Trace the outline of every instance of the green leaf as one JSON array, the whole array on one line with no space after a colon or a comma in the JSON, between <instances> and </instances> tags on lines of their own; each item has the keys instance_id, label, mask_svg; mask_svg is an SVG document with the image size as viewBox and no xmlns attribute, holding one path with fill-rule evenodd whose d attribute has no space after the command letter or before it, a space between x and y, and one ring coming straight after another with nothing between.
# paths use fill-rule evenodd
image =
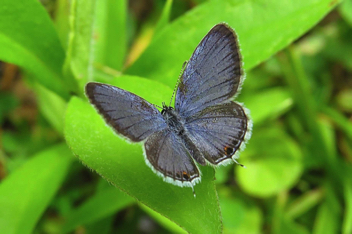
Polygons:
<instances>
[{"instance_id":1,"label":"green leaf","mask_svg":"<svg viewBox=\"0 0 352 234\"><path fill-rule=\"evenodd\" d=\"M292 92L292 96L299 112L301 119L301 121L309 131L312 140L307 143L312 145L312 150L316 152L309 154L313 156L316 162L322 162L330 176L335 179L336 183L335 186L340 187L342 179L339 166L335 152L329 148L329 146L326 142L326 136L322 130L318 120L318 115L317 108L319 103L312 97L310 84L303 66L300 56L293 49L293 47L289 47L279 58L286 80Z\"/></svg>"},{"instance_id":2,"label":"green leaf","mask_svg":"<svg viewBox=\"0 0 352 234\"><path fill-rule=\"evenodd\" d=\"M259 208L252 204L248 204L239 198L231 197L220 196L220 203L221 209L223 216L224 229L224 233L260 233L261 229L262 221L262 214Z\"/></svg>"},{"instance_id":3,"label":"green leaf","mask_svg":"<svg viewBox=\"0 0 352 234\"><path fill-rule=\"evenodd\" d=\"M172 6L173 0L167 0L165 3L162 13L155 28L155 35L153 36L157 36L160 31L162 31L169 23Z\"/></svg>"},{"instance_id":4,"label":"green leaf","mask_svg":"<svg viewBox=\"0 0 352 234\"><path fill-rule=\"evenodd\" d=\"M344 110L342 111L351 113L352 111L352 89L346 89L342 90L337 94L336 99L337 104L340 110Z\"/></svg>"},{"instance_id":5,"label":"green leaf","mask_svg":"<svg viewBox=\"0 0 352 234\"><path fill-rule=\"evenodd\" d=\"M53 92L47 89L43 86L38 83L37 82L34 86L35 92L36 90L36 95L39 108L41 112L48 121L59 133L63 134L64 124L64 117L66 109L67 103L59 96Z\"/></svg>"},{"instance_id":6,"label":"green leaf","mask_svg":"<svg viewBox=\"0 0 352 234\"><path fill-rule=\"evenodd\" d=\"M323 107L322 110L336 125L347 137L349 140L350 141L352 142L352 125L348 118L347 118L341 113L332 108L328 107Z\"/></svg>"},{"instance_id":7,"label":"green leaf","mask_svg":"<svg viewBox=\"0 0 352 234\"><path fill-rule=\"evenodd\" d=\"M342 227L343 232L341 233L346 234L352 233L352 181L350 177L347 177L345 182L344 183L344 192L345 204L345 208L343 224L343 229ZM351 167L349 167L349 170L351 170Z\"/></svg>"},{"instance_id":8,"label":"green leaf","mask_svg":"<svg viewBox=\"0 0 352 234\"><path fill-rule=\"evenodd\" d=\"M342 217L341 216L341 208L339 202L339 201L334 193L337 191L332 190L332 186L328 185L325 189L326 193L325 201L320 206L317 213L315 220L313 229L312 233L314 234L337 233L341 224Z\"/></svg>"},{"instance_id":9,"label":"green leaf","mask_svg":"<svg viewBox=\"0 0 352 234\"><path fill-rule=\"evenodd\" d=\"M104 65L119 71L121 70L123 65L127 49L126 21L127 5L126 0L97 0L96 7L96 11L94 33L94 63Z\"/></svg>"},{"instance_id":10,"label":"green leaf","mask_svg":"<svg viewBox=\"0 0 352 234\"><path fill-rule=\"evenodd\" d=\"M85 101L77 98L72 98L67 109L65 124L65 136L68 143L75 155L87 166L95 171L111 183L139 201L173 221L182 227L187 231L194 233L219 233L221 230L221 217L216 193L214 185L214 170L210 167L201 167L202 173L202 182L194 187L197 197L194 197L190 188L183 188L166 183L159 177L146 165L142 152L142 146L139 144L130 144L120 137L117 136L104 122L101 116L98 115L94 108ZM163 101L169 101L173 91L166 86L154 81L135 77L118 77L112 84L132 92L144 98L152 103L159 104Z\"/></svg>"},{"instance_id":11,"label":"green leaf","mask_svg":"<svg viewBox=\"0 0 352 234\"><path fill-rule=\"evenodd\" d=\"M245 151L241 155L240 162L246 166L246 168L236 167L236 173L239 184L244 191L254 196L263 197L269 197L283 190L289 189L291 187L296 183L302 172L302 158L301 151L292 139L286 135L284 131L276 127L272 127L259 131L255 131Z\"/></svg>"},{"instance_id":12,"label":"green leaf","mask_svg":"<svg viewBox=\"0 0 352 234\"><path fill-rule=\"evenodd\" d=\"M280 216L278 221L279 223L275 230L274 229L273 233L282 234L280 233L291 234L309 234L308 230L304 227L298 224L284 216Z\"/></svg>"},{"instance_id":13,"label":"green leaf","mask_svg":"<svg viewBox=\"0 0 352 234\"><path fill-rule=\"evenodd\" d=\"M286 216L291 219L294 219L300 216L315 206L319 203L320 203L323 197L324 193L322 189L317 189L306 192L302 195L296 199L287 207Z\"/></svg>"},{"instance_id":14,"label":"green leaf","mask_svg":"<svg viewBox=\"0 0 352 234\"><path fill-rule=\"evenodd\" d=\"M92 68L94 54L93 49L94 37L93 39L94 19L94 15L96 4L96 0L89 1L79 0L72 0L71 4L70 27L69 42L68 46L67 55L64 66L64 72L66 76L70 77L72 74L78 83L78 90L73 90L82 94L85 83L93 80L93 66Z\"/></svg>"},{"instance_id":15,"label":"green leaf","mask_svg":"<svg viewBox=\"0 0 352 234\"><path fill-rule=\"evenodd\" d=\"M261 62L265 60L289 44L303 34L313 26L336 5L340 1L331 2L331 0L307 0L293 1L289 0L275 1L259 0L251 1L227 0L225 1L210 1L196 7L169 25L154 39L146 50L132 66L127 71L128 73L154 79L164 83L172 87L179 74L183 62L189 59L197 45L210 29L216 24L222 22L226 22L235 29L238 34L246 69L250 69Z\"/></svg>"},{"instance_id":16,"label":"green leaf","mask_svg":"<svg viewBox=\"0 0 352 234\"><path fill-rule=\"evenodd\" d=\"M232 173L233 167L231 166L224 166L216 168L215 175L216 180L215 181L216 184L221 184L227 182L230 176L230 170Z\"/></svg>"},{"instance_id":17,"label":"green leaf","mask_svg":"<svg viewBox=\"0 0 352 234\"><path fill-rule=\"evenodd\" d=\"M52 23L46 11L37 0L24 0L20 2L9 0L2 0L0 8L0 60L15 64L19 66L28 72L34 75L35 77L42 85L58 94L67 100L69 96L62 77L61 69L65 55Z\"/></svg>"},{"instance_id":18,"label":"green leaf","mask_svg":"<svg viewBox=\"0 0 352 234\"><path fill-rule=\"evenodd\" d=\"M292 106L293 102L290 93L286 89L282 88L271 88L256 94L252 94L245 96L240 96L239 101L243 102L248 109L250 110L250 114L254 124L257 125L262 123L266 120L276 118L287 111ZM265 105L258 105L258 103L265 103Z\"/></svg>"},{"instance_id":19,"label":"green leaf","mask_svg":"<svg viewBox=\"0 0 352 234\"><path fill-rule=\"evenodd\" d=\"M154 211L150 208L142 204L140 204L141 209L142 209L147 213L162 226L164 227L172 233L187 233L187 232L183 230L183 229L173 222L160 214Z\"/></svg>"},{"instance_id":20,"label":"green leaf","mask_svg":"<svg viewBox=\"0 0 352 234\"><path fill-rule=\"evenodd\" d=\"M317 122L319 125L320 130L322 138L323 138L326 149L328 151L327 154L330 158L330 162L334 162L334 164L338 164L338 156L336 146L336 141L337 139L335 135L335 130L332 125L331 122L326 119L322 118L321 119L317 119Z\"/></svg>"},{"instance_id":21,"label":"green leaf","mask_svg":"<svg viewBox=\"0 0 352 234\"><path fill-rule=\"evenodd\" d=\"M81 206L74 210L66 217L65 222L63 229L64 233L71 232L75 228L81 225L91 224L92 223L97 222L115 213L129 205L133 203L134 200L114 187L110 187L99 192L83 203Z\"/></svg>"},{"instance_id":22,"label":"green leaf","mask_svg":"<svg viewBox=\"0 0 352 234\"><path fill-rule=\"evenodd\" d=\"M9 234L14 233L32 233L33 229L53 197L61 185L68 171L68 169L73 158L71 153L65 144L60 144L42 152L36 155L7 177L0 185L0 220L1 232Z\"/></svg>"},{"instance_id":23,"label":"green leaf","mask_svg":"<svg viewBox=\"0 0 352 234\"><path fill-rule=\"evenodd\" d=\"M68 0L57 0L56 3L55 11L54 15L55 15L54 21L54 25L56 29L59 38L64 49L67 50L68 44L68 36L70 28L69 27L70 4Z\"/></svg>"},{"instance_id":24,"label":"green leaf","mask_svg":"<svg viewBox=\"0 0 352 234\"><path fill-rule=\"evenodd\" d=\"M272 233L279 234L283 233L302 234L307 234L309 233L305 227L300 225L296 223L289 217L284 212L284 208L286 204L288 196L288 193L285 191L279 193L276 197L276 203L273 210L272 227L271 225L272 230Z\"/></svg>"},{"instance_id":25,"label":"green leaf","mask_svg":"<svg viewBox=\"0 0 352 234\"><path fill-rule=\"evenodd\" d=\"M341 15L345 20L347 22L352 26L352 13L351 15L352 9L352 1L350 0L344 0L341 5L340 3L339 10L339 11Z\"/></svg>"}]
</instances>

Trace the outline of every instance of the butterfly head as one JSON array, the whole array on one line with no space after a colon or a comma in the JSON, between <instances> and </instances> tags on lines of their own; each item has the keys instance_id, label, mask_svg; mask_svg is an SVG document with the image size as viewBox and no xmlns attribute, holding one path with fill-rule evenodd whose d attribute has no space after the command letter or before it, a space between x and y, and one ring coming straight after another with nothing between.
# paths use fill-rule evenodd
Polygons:
<instances>
[{"instance_id":1,"label":"butterfly head","mask_svg":"<svg viewBox=\"0 0 352 234\"><path fill-rule=\"evenodd\" d=\"M167 113L170 113L174 108L170 106L167 106L164 101L162 104L162 109L161 114L164 115Z\"/></svg>"}]
</instances>

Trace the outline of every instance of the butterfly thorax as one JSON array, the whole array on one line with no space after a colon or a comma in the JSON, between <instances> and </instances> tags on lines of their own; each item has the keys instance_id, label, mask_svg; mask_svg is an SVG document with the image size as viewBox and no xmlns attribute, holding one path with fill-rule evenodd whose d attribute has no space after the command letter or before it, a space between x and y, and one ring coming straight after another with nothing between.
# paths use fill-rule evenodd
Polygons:
<instances>
[{"instance_id":1,"label":"butterfly thorax","mask_svg":"<svg viewBox=\"0 0 352 234\"><path fill-rule=\"evenodd\" d=\"M163 108L161 112L162 115L169 128L177 134L179 135L183 135L184 133L184 127L180 117L173 107L163 105Z\"/></svg>"}]
</instances>

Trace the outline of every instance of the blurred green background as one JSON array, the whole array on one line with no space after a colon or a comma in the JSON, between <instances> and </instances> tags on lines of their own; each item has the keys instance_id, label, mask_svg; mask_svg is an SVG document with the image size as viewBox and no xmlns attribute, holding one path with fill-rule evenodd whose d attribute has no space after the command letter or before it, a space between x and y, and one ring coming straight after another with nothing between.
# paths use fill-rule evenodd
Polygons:
<instances>
[{"instance_id":1,"label":"blurred green background","mask_svg":"<svg viewBox=\"0 0 352 234\"><path fill-rule=\"evenodd\" d=\"M140 0L0 0L0 143L0 233L7 233L222 233L352 233L352 1L324 0ZM158 105L169 100L184 61L188 59L202 38L216 23L226 22L235 29L239 37L247 77L237 100L250 109L254 124L252 137L239 160L246 168L230 165L218 168L202 167L202 183L195 186L196 199L189 188L181 188L165 183L145 165L140 144L128 144L113 133L87 101L83 93L83 86L89 81L109 83L133 92Z\"/></svg>"}]
</instances>

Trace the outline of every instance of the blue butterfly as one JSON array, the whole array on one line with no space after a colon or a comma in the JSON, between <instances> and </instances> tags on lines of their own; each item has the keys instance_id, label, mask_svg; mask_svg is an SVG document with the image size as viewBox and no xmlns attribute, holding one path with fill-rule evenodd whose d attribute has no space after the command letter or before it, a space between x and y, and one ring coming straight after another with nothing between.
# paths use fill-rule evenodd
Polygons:
<instances>
[{"instance_id":1,"label":"blue butterfly","mask_svg":"<svg viewBox=\"0 0 352 234\"><path fill-rule=\"evenodd\" d=\"M192 187L201 181L201 173L196 163L203 165L209 164L216 166L235 162L250 136L252 124L247 109L238 103L231 101L240 91L244 76L239 46L235 32L227 24L218 24L211 29L209 33L205 36L195 50L189 61L186 65L180 78L176 93L174 107L163 104L161 112L152 104L140 97L125 90L105 84L91 82L86 85L86 94L92 104L104 118L107 123L119 134L134 142L144 142L144 154L147 165L167 182L180 186Z\"/></svg>"}]
</instances>

